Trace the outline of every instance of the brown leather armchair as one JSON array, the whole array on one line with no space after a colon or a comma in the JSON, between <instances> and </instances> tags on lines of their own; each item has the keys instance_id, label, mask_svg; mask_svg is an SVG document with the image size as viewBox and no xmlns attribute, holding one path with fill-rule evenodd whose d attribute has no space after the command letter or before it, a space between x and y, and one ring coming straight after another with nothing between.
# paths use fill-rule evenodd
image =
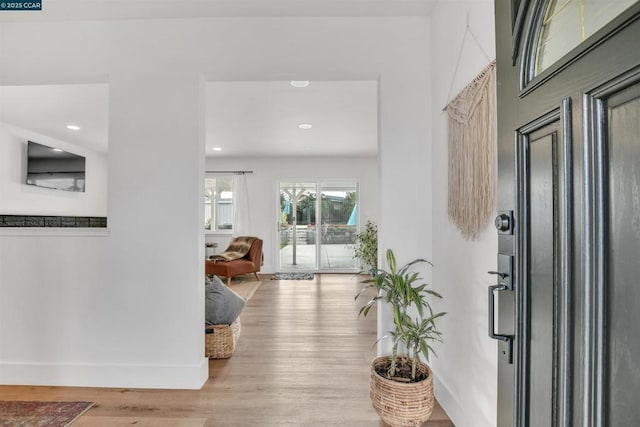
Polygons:
<instances>
[{"instance_id":1,"label":"brown leather armchair","mask_svg":"<svg viewBox=\"0 0 640 427\"><path fill-rule=\"evenodd\" d=\"M243 258L229 261L219 260L214 261L210 260L205 260L205 274L209 275L214 274L220 276L225 276L227 279L226 285L230 286L232 277L243 274L254 273L257 280L260 280L258 273L260 271L262 259L262 251L263 241L260 239L255 239L253 242L249 251Z\"/></svg>"}]
</instances>

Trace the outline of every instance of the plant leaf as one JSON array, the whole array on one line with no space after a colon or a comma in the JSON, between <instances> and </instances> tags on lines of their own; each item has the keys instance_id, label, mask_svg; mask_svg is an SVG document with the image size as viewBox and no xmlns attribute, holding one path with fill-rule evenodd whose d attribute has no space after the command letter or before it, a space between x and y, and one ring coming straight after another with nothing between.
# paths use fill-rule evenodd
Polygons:
<instances>
[{"instance_id":1,"label":"plant leaf","mask_svg":"<svg viewBox=\"0 0 640 427\"><path fill-rule=\"evenodd\" d=\"M435 291L431 290L426 290L427 293L441 299L443 297L440 294Z\"/></svg>"}]
</instances>

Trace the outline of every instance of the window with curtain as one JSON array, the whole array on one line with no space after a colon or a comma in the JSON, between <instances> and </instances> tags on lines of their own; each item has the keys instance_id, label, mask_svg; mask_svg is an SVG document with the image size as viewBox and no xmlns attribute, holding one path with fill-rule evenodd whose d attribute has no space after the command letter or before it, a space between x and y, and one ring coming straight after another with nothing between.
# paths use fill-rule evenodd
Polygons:
<instances>
[{"instance_id":1,"label":"window with curtain","mask_svg":"<svg viewBox=\"0 0 640 427\"><path fill-rule=\"evenodd\" d=\"M205 178L205 212L204 216L205 222L205 230L210 231L224 231L232 232L233 228L234 207L233 186L233 176L223 176L207 175Z\"/></svg>"}]
</instances>

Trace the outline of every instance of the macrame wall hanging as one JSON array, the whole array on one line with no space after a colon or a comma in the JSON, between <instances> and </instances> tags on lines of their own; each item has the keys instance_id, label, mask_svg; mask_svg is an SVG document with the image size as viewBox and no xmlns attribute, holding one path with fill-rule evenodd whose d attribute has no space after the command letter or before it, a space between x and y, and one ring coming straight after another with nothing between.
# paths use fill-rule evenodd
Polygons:
<instances>
[{"instance_id":1,"label":"macrame wall hanging","mask_svg":"<svg viewBox=\"0 0 640 427\"><path fill-rule=\"evenodd\" d=\"M449 172L448 179L448 217L461 231L463 236L468 239L474 239L486 225L494 212L496 193L496 106L495 61L493 61L445 107L448 117Z\"/></svg>"}]
</instances>

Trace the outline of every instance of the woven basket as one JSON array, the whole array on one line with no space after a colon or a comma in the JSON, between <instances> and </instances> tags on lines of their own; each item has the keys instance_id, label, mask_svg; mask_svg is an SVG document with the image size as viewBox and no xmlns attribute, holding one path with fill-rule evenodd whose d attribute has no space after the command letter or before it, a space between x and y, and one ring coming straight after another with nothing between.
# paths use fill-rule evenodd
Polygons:
<instances>
[{"instance_id":1,"label":"woven basket","mask_svg":"<svg viewBox=\"0 0 640 427\"><path fill-rule=\"evenodd\" d=\"M230 358L234 351L239 336L241 327L240 320L239 318L230 325L205 325L205 356L209 358L220 359Z\"/></svg>"},{"instance_id":2,"label":"woven basket","mask_svg":"<svg viewBox=\"0 0 640 427\"><path fill-rule=\"evenodd\" d=\"M422 362L418 363L417 370L428 375L424 381L413 383L403 383L390 380L382 377L376 373L375 367L385 363L392 357L384 356L373 360L371 370L370 396L373 406L383 421L393 427L408 426L419 426L430 418L434 404L433 380L430 368Z\"/></svg>"}]
</instances>

